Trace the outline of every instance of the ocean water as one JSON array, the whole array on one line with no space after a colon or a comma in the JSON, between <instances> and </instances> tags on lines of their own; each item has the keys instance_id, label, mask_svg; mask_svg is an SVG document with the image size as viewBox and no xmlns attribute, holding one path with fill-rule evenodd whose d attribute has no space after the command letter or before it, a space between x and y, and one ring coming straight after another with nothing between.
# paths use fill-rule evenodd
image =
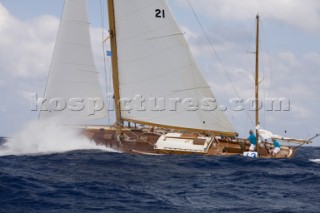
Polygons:
<instances>
[{"instance_id":1,"label":"ocean water","mask_svg":"<svg viewBox=\"0 0 320 213\"><path fill-rule=\"evenodd\" d=\"M132 155L111 152L103 149L77 150L67 152L30 154L24 153L18 155L4 154L0 158L0 212L320 212L320 163L316 161L320 158L320 148L312 148L308 147L299 149L294 159L251 159L240 156L228 157L202 156L191 155L187 156L170 155L166 156L154 156Z\"/></svg>"}]
</instances>

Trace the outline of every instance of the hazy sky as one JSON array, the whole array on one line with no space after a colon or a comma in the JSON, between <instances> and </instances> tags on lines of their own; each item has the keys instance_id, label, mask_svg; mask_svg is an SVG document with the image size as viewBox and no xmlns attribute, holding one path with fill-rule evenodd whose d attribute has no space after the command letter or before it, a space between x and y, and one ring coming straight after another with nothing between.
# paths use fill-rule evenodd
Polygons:
<instances>
[{"instance_id":1,"label":"hazy sky","mask_svg":"<svg viewBox=\"0 0 320 213\"><path fill-rule=\"evenodd\" d=\"M219 102L228 105L228 100L237 97L234 87L242 98L246 99L254 96L254 82L252 78L254 71L254 55L249 52L254 52L255 17L258 12L261 17L261 97L280 98L286 98L290 100L290 112L260 112L262 127L270 130L275 133L298 138L309 138L320 132L319 122L320 116L320 111L317 105L320 101L320 69L320 0L243 0L239 1L229 0L189 0L210 42L208 42L194 14L188 4L188 0L169 0L172 9L190 45L192 51ZM55 40L63 5L63 0L0 0L0 70L1 74L0 83L0 135L9 136L19 131L30 121L36 119L38 113L30 110L32 99L31 93L43 94L52 54ZM101 48L101 25L100 0L88 0L93 48L97 67L99 71L103 74L103 64ZM226 114L240 135L246 138L248 130L254 128L252 121L254 112L249 112L250 118L246 112L234 112L228 109ZM320 139L314 145L320 145ZM213 50L217 53L218 57L214 54ZM228 75L233 85L229 82Z\"/></svg>"}]
</instances>

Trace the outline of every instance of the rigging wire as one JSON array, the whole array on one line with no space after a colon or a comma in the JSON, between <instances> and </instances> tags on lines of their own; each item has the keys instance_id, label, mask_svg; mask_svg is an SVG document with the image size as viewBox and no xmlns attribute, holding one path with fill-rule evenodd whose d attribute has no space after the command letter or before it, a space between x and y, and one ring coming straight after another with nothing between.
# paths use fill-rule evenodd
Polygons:
<instances>
[{"instance_id":1,"label":"rigging wire","mask_svg":"<svg viewBox=\"0 0 320 213\"><path fill-rule=\"evenodd\" d=\"M256 40L255 39L254 37L255 37L254 33L250 33L250 38L249 38L246 50L248 58L248 65L246 65L250 68L247 70L251 70L251 75L254 81L255 70L255 66L254 61L256 60L252 60L251 56L253 55L251 54L255 54L255 50L253 51L251 50L255 49L255 47L250 45L254 44L251 42ZM254 29L256 27L254 22L251 23L253 23L251 27L250 25L250 29ZM254 92L253 90L252 96L254 96Z\"/></svg>"},{"instance_id":2,"label":"rigging wire","mask_svg":"<svg viewBox=\"0 0 320 213\"><path fill-rule=\"evenodd\" d=\"M106 91L107 97L109 93L108 82L107 66L106 55L106 49L104 39L105 41L105 30L104 32L105 26L105 16L104 9L103 9L105 5L104 4L104 0L100 0L100 6L101 24L101 31L102 41L101 39L102 44L103 58L104 67L105 83L106 87ZM110 118L110 116L107 116L107 121L109 125L111 123ZM108 97L106 103L107 103L107 109L108 111L110 104L109 106Z\"/></svg>"},{"instance_id":3,"label":"rigging wire","mask_svg":"<svg viewBox=\"0 0 320 213\"><path fill-rule=\"evenodd\" d=\"M277 85L275 84L274 83L274 70L272 64L271 56L269 48L267 48L266 51L268 56L267 61L268 59L268 64L270 68L270 82L268 90L268 96L266 97L271 98L272 93L273 94L279 94L279 89ZM286 129L285 129L283 121L284 121L283 113L280 114L281 119L279 119L281 129L282 129L287 133ZM302 122L305 133L310 137L310 133L307 128L307 124L306 126L305 123L302 118L302 120L299 122ZM267 31L267 29L265 26L264 22L262 20L262 26L264 31ZM267 32L263 34L265 35L269 35L269 33ZM291 103L289 103L290 109L291 107ZM265 42L267 42L268 44L268 42L267 38ZM267 44L267 46L271 46L269 45ZM296 96L292 96L293 98ZM296 92L293 93L296 94Z\"/></svg>"},{"instance_id":4,"label":"rigging wire","mask_svg":"<svg viewBox=\"0 0 320 213\"><path fill-rule=\"evenodd\" d=\"M268 44L263 48L265 48L265 52L266 52L268 56L267 60L270 70L270 82L268 90L268 98L271 98L271 94L273 93L273 88L276 92L274 93L278 93L278 87L275 85L273 86L273 69L271 61L271 56L269 48L266 47L270 46ZM280 123L280 127L281 129L285 129L284 127L283 118L281 118L279 122ZM266 29L263 19L261 22L262 30L266 31ZM266 40L265 38L264 42L268 43L268 41L267 37L268 33L266 32L262 34L265 35ZM265 89L265 96L266 94L266 87ZM281 114L280 116L282 117ZM266 119L265 117L264 119ZM265 98L266 100L266 97Z\"/></svg>"},{"instance_id":5,"label":"rigging wire","mask_svg":"<svg viewBox=\"0 0 320 213\"><path fill-rule=\"evenodd\" d=\"M256 46L255 44L256 40L255 36L256 31L254 30L254 32L250 33L250 37L246 46L246 51L248 59L249 60L244 60L248 63L246 65L248 68L248 73L252 75L249 76L252 77L253 82L255 82L255 59L252 58L253 53L255 56L256 52L256 49L255 51ZM250 89L251 93L249 97L253 97L255 96L255 92L256 91L252 90L252 86L250 86L249 91ZM256 27L256 23L254 20L249 28L250 29L255 29Z\"/></svg>"},{"instance_id":6,"label":"rigging wire","mask_svg":"<svg viewBox=\"0 0 320 213\"><path fill-rule=\"evenodd\" d=\"M269 33L267 32L263 33L262 34L266 36L265 42L267 43L265 49L266 47L265 51L266 51L268 57L267 58L267 62L270 69L270 81L269 85L267 98L271 98L272 89L273 81L273 74L274 74L272 62L271 57L270 49L268 47L270 46L268 41L268 37ZM267 31L267 27L266 29L264 21L263 19L261 22L262 29L263 31Z\"/></svg>"},{"instance_id":7,"label":"rigging wire","mask_svg":"<svg viewBox=\"0 0 320 213\"><path fill-rule=\"evenodd\" d=\"M267 60L270 70L270 82L268 90L268 96L266 96L266 92L267 90L268 89L264 88L265 96L265 103L266 101L266 97L271 98L272 93L277 94L278 94L279 88L278 89L277 85L273 85L273 69L271 61L270 51L268 47L270 46L267 38L268 33L266 32L267 33L262 33L266 39L263 41L267 43L267 44L268 45L264 46L266 54L268 55ZM284 130L286 132L285 128L284 121L283 113L280 114L281 119L279 119L280 128ZM261 22L262 30L266 31L266 29L264 21L262 20ZM264 118L265 119L264 123L266 123L266 117ZM265 116L266 116L266 110L265 112L264 110ZM274 93L273 91L273 87L275 91ZM272 108L270 109L273 109L273 105ZM271 102L270 104L272 104Z\"/></svg>"},{"instance_id":8,"label":"rigging wire","mask_svg":"<svg viewBox=\"0 0 320 213\"><path fill-rule=\"evenodd\" d=\"M272 64L270 51L268 47L266 50L268 58L267 57L268 63L268 65L270 69L269 72L270 70L270 81L268 90L267 95L266 97L270 99L271 98L271 94L273 82L273 68ZM266 89L265 91L267 91Z\"/></svg>"},{"instance_id":9,"label":"rigging wire","mask_svg":"<svg viewBox=\"0 0 320 213\"><path fill-rule=\"evenodd\" d=\"M253 31L255 32L250 34L250 38L247 47L247 52L249 64L249 69L247 70L251 70L251 76L254 82L256 81L255 77L256 71L255 72L256 67L255 63L255 59L253 60L252 61L251 55L256 53L257 50L255 49L256 47L256 30ZM250 28L250 29L254 29L256 28L256 24L255 20ZM251 97L254 97L255 95L255 90L252 90ZM259 46L259 50L258 50L260 53L262 48L263 49L261 44ZM261 100L261 92L259 92L259 100ZM260 54L259 60L261 60L263 61L263 56L262 58ZM259 43L261 43L261 35L260 35L259 39ZM261 124L261 120L260 118L259 124ZM261 71L261 66L259 66L259 67ZM263 81L259 82L259 84ZM259 63L261 61L257 62ZM253 41L255 42L252 42ZM254 46L251 46L252 45ZM262 106L263 108L263 105Z\"/></svg>"},{"instance_id":10,"label":"rigging wire","mask_svg":"<svg viewBox=\"0 0 320 213\"><path fill-rule=\"evenodd\" d=\"M211 53L213 53L216 57L218 61L226 75L227 78L231 84L232 87L238 98L241 99L241 97L237 89L233 83L230 75L223 64L221 59L215 49L209 37L205 31L203 26L200 21L200 20L193 7L190 1L191 0L187 0L187 2L193 13L196 19L196 20L205 36L208 43L210 47ZM255 126L255 125L249 113L245 107L245 111L253 126Z\"/></svg>"},{"instance_id":11,"label":"rigging wire","mask_svg":"<svg viewBox=\"0 0 320 213\"><path fill-rule=\"evenodd\" d=\"M263 111L262 110L263 124L264 128L266 128L266 106L265 106L267 98L266 97L266 90L265 86L267 84L262 82L265 80L266 80L266 76L267 68L263 68L265 69L259 69L262 71L259 71L263 74L261 75L263 80L261 81L260 92L262 88L262 92L260 93L263 101L262 103L262 107ZM260 59L261 57L261 65L267 64L266 63L265 54L263 53L267 52L265 50L264 41L262 35L264 33L259 33L261 34L259 39L260 45L261 43L259 51L262 53ZM260 19L261 27L263 22L261 19ZM262 65L261 68L263 67Z\"/></svg>"}]
</instances>

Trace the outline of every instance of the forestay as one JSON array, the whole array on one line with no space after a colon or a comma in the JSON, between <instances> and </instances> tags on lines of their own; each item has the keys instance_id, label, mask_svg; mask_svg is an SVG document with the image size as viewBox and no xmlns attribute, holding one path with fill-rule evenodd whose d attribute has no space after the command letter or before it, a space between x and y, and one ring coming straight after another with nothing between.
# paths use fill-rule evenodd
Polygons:
<instances>
[{"instance_id":1,"label":"forestay","mask_svg":"<svg viewBox=\"0 0 320 213\"><path fill-rule=\"evenodd\" d=\"M180 30L165 0L114 0L118 57L120 97L127 100L122 105L122 119L140 121L147 123L156 124L173 127L180 127L193 129L210 130L225 132L234 132L233 128L223 113L217 107L214 111L209 107L204 110L200 107L206 102L202 100L215 100L213 93L203 77L189 49L183 34ZM191 109L187 107L192 99L192 106L198 105ZM155 103L155 98L158 102L157 107L152 107ZM135 97L143 97L139 99L139 103ZM174 104L172 100L178 100Z\"/></svg>"},{"instance_id":2,"label":"forestay","mask_svg":"<svg viewBox=\"0 0 320 213\"><path fill-rule=\"evenodd\" d=\"M93 57L86 6L86 0L66 0L64 6L64 11L61 20L49 74L45 96L46 100L44 103L40 117L42 119L50 117L58 116L63 119L64 123L72 124L102 118L106 116L106 110L104 106L102 92L98 78L98 73L95 66Z\"/></svg>"}]
</instances>

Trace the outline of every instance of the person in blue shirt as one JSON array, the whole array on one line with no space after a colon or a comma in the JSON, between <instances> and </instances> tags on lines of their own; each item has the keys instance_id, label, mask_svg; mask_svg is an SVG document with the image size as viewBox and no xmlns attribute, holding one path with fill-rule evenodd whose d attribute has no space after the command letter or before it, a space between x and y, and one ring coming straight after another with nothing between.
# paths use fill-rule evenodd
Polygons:
<instances>
[{"instance_id":1,"label":"person in blue shirt","mask_svg":"<svg viewBox=\"0 0 320 213\"><path fill-rule=\"evenodd\" d=\"M249 151L254 151L256 147L257 141L256 143L257 139L256 141L256 136L254 134L252 130L250 130L249 133L250 134L248 138L249 141L251 145L250 146Z\"/></svg>"},{"instance_id":2,"label":"person in blue shirt","mask_svg":"<svg viewBox=\"0 0 320 213\"><path fill-rule=\"evenodd\" d=\"M273 157L276 157L274 156L280 152L280 144L277 140L273 138L272 140L273 142L274 148L272 152Z\"/></svg>"}]
</instances>

